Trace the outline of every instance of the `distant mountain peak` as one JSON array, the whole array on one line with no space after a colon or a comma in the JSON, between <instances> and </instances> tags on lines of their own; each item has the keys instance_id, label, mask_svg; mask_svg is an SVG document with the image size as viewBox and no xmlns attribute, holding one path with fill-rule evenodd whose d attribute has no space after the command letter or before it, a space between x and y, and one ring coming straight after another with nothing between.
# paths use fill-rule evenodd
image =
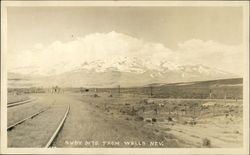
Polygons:
<instances>
[{"instance_id":1,"label":"distant mountain peak","mask_svg":"<svg viewBox=\"0 0 250 155\"><path fill-rule=\"evenodd\" d=\"M219 70L220 69L211 68L202 64L192 65L180 65L172 62L168 60L163 60L158 62L157 64L150 61L150 59L139 58L137 57L119 56L115 56L109 58L90 61L84 61L79 65L75 65L64 62L65 63L59 63L48 68L43 68L39 66L26 67L14 69L9 71L11 72L32 75L41 75L52 76L56 74L61 74L67 72L79 70L89 70L99 72L113 71L124 72L138 73L139 74L147 72L155 72L151 75L160 75L164 73L172 72L183 74L181 75L188 74L192 74L197 75L195 74L211 75L211 76L215 75L220 76L232 74L230 73Z\"/></svg>"},{"instance_id":2,"label":"distant mountain peak","mask_svg":"<svg viewBox=\"0 0 250 155\"><path fill-rule=\"evenodd\" d=\"M118 85L125 86L139 86L146 85L152 83L162 83L185 82L204 80L222 79L238 77L236 75L213 68L201 64L193 65L179 65L168 60L158 61L160 62L156 64L146 59L135 57L119 57L111 57L108 59L102 59L90 61L83 61L81 65L75 65L64 63L58 64L46 69L47 74L43 75L38 73L45 73L44 69L37 66L36 68L35 66L28 68L21 68L12 71L11 76L13 78L17 77L21 80L21 77L26 77L26 84L27 82L27 77L30 77L30 82L33 80L39 80L32 83L37 83L42 86L49 86L53 84L64 86L76 87L83 86L91 87L94 86L106 87L110 87ZM25 74L21 76L19 74ZM12 83L16 83L13 80ZM20 80L16 82L20 82Z\"/></svg>"}]
</instances>

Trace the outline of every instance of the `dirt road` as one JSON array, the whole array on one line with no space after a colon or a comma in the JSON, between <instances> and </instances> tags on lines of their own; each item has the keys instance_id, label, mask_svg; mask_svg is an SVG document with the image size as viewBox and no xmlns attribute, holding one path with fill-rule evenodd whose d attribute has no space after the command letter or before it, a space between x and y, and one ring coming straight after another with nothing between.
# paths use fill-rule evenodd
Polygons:
<instances>
[{"instance_id":1,"label":"dirt road","mask_svg":"<svg viewBox=\"0 0 250 155\"><path fill-rule=\"evenodd\" d=\"M123 118L116 117L114 113L105 112L93 105L95 103L89 103L81 101L84 96L72 95L68 95L66 96L62 96L56 100L59 102L65 102L70 103L70 112L62 130L57 138L56 142L54 143L54 147L179 147L177 140L167 134L158 131L153 128L145 127L145 122L141 122L130 120L126 120Z\"/></svg>"}]
</instances>

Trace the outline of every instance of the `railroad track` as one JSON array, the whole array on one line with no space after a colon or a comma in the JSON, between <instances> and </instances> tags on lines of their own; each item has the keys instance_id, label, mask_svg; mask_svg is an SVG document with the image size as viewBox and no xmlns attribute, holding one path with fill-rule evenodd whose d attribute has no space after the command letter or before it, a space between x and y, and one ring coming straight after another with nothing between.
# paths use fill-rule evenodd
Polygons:
<instances>
[{"instance_id":1,"label":"railroad track","mask_svg":"<svg viewBox=\"0 0 250 155\"><path fill-rule=\"evenodd\" d=\"M66 119L68 115L70 108L70 106L68 105L65 112L56 129L53 133L44 147L47 148L51 147L53 144L53 143L58 135L63 126ZM26 120L31 119L37 116L51 108L51 106L48 107L48 108L41 110L40 111L25 118L15 123L14 124L7 127L7 131L10 131L18 125L19 125L25 122ZM52 105L54 104L53 102Z\"/></svg>"},{"instance_id":2,"label":"railroad track","mask_svg":"<svg viewBox=\"0 0 250 155\"><path fill-rule=\"evenodd\" d=\"M37 99L35 98L31 99L30 99L22 101L15 102L9 103L7 104L7 108L8 108L20 105L28 103Z\"/></svg>"},{"instance_id":3,"label":"railroad track","mask_svg":"<svg viewBox=\"0 0 250 155\"><path fill-rule=\"evenodd\" d=\"M50 108L52 107L48 107L48 108L41 110L40 111L25 118L7 127L7 131L10 131L18 125L24 123L26 120L31 119L35 117L44 112Z\"/></svg>"},{"instance_id":4,"label":"railroad track","mask_svg":"<svg viewBox=\"0 0 250 155\"><path fill-rule=\"evenodd\" d=\"M68 115L70 108L69 104L63 118L62 119L59 124L55 131L47 143L46 142L45 148L47 148L51 147L54 141L62 128L65 121Z\"/></svg>"},{"instance_id":5,"label":"railroad track","mask_svg":"<svg viewBox=\"0 0 250 155\"><path fill-rule=\"evenodd\" d=\"M25 122L26 120L31 119L46 111L51 108L51 106L55 104L56 101L53 101L49 107L41 110L40 111L29 116L11 125L7 127L7 131L9 131L16 127L16 126Z\"/></svg>"}]
</instances>

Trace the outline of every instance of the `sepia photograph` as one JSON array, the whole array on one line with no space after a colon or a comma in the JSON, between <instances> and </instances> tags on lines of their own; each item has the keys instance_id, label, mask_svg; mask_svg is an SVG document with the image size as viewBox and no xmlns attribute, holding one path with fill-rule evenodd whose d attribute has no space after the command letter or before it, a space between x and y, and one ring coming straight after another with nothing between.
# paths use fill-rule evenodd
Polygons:
<instances>
[{"instance_id":1,"label":"sepia photograph","mask_svg":"<svg viewBox=\"0 0 250 155\"><path fill-rule=\"evenodd\" d=\"M118 153L111 150L118 149L120 153L134 153L140 149L146 151L150 148L149 153L171 153L188 154L180 149L190 149L200 153L204 150L214 150L218 153L237 152L243 154L249 153L249 87L249 27L248 2L207 3L203 2L184 2L180 3L168 2L92 2L67 2L6 2L1 8L2 15L1 24L2 39L1 56L1 147L4 153L18 153L37 152L54 153L76 153L103 153L100 149L105 149L107 153Z\"/></svg>"}]
</instances>

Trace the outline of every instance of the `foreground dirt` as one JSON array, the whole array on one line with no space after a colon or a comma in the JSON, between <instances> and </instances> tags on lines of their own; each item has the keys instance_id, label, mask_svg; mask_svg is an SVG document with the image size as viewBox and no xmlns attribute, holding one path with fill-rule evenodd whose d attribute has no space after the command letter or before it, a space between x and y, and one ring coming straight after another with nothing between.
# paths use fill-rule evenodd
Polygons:
<instances>
[{"instance_id":1,"label":"foreground dirt","mask_svg":"<svg viewBox=\"0 0 250 155\"><path fill-rule=\"evenodd\" d=\"M192 147L203 147L203 143L204 139L208 139L210 142L210 146L208 147L219 148L233 148L242 147L243 145L242 123L242 119L238 118L234 121L236 122L225 123L225 121L220 121L219 123L215 123L216 119L221 119L221 117L217 118L212 118L208 119L209 123L205 124L198 124L194 126L192 125L185 125L177 123L174 125L167 125L167 123L158 123L159 127L162 128L168 129L168 133L171 133L177 137L181 139L187 143Z\"/></svg>"},{"instance_id":2,"label":"foreground dirt","mask_svg":"<svg viewBox=\"0 0 250 155\"><path fill-rule=\"evenodd\" d=\"M181 113L176 115L181 118L175 118L176 114L172 113L163 109L159 109L158 114L148 105L143 113L140 110L136 116L130 112L139 107L136 107L140 101L145 99L142 97L130 96L108 97L108 94L100 94L99 98L92 95L84 95L77 93L67 93L63 94L39 94L34 96L39 98L39 104L27 104L8 111L8 123L16 120L32 112L47 106L54 101L53 108L45 113L32 120L30 120L8 133L8 147L43 147L48 138L57 126L65 111L66 105L70 105L70 112L62 129L52 147L71 147L69 148L93 147L97 148L102 147L124 147L128 148L135 147L181 147L185 148L193 147L197 148L202 147L241 147L243 139L242 130L242 115L239 113L233 117L205 115L201 118L197 117L197 125L183 124L183 119L187 117ZM147 121L148 118L155 118L158 120L152 123ZM173 120L169 123L168 116L173 116ZM203 145L205 139L207 139L209 144ZM138 118L138 116L143 116L143 119ZM223 110L224 106L220 108Z\"/></svg>"},{"instance_id":3,"label":"foreground dirt","mask_svg":"<svg viewBox=\"0 0 250 155\"><path fill-rule=\"evenodd\" d=\"M127 120L123 118L116 117L114 113L105 112L100 109L96 108L92 103L88 103L81 100L84 97L76 95L62 97L64 102L70 103L70 112L62 130L57 138L56 142L54 143L54 147L180 147L185 144L181 144L176 138L171 135L160 131L152 127L145 127L145 123L137 121Z\"/></svg>"}]
</instances>

